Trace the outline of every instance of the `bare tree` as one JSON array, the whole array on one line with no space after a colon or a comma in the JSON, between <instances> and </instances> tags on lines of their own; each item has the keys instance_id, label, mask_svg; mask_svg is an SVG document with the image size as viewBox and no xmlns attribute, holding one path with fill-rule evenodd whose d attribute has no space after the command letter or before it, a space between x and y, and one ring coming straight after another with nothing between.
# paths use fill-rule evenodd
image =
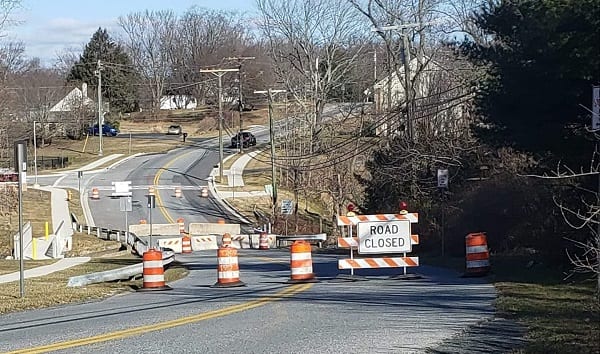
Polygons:
<instances>
[{"instance_id":1,"label":"bare tree","mask_svg":"<svg viewBox=\"0 0 600 354\"><path fill-rule=\"evenodd\" d=\"M119 17L118 22L126 34L125 45L130 54L134 64L138 69L141 76L150 89L152 109L158 109L160 105L160 98L164 92L165 84L173 69L170 52L175 46L177 39L177 34L175 30L177 23L177 16L171 11L145 11Z\"/></svg>"}]
</instances>

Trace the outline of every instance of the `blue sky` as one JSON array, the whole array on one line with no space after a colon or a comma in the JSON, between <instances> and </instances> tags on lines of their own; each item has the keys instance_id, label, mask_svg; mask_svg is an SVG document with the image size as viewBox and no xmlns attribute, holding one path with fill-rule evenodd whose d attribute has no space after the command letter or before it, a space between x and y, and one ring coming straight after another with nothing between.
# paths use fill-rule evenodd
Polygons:
<instances>
[{"instance_id":1,"label":"blue sky","mask_svg":"<svg viewBox=\"0 0 600 354\"><path fill-rule=\"evenodd\" d=\"M219 1L211 0L173 0L169 1L147 0L100 0L96 1L82 0L22 0L22 8L13 16L20 23L7 29L5 38L23 41L26 47L26 56L31 57L38 57L46 64L52 64L57 53L68 48L80 51L89 40L98 27L108 28L110 34L118 29L116 22L117 18L122 15L145 10L172 10L177 13L182 13L194 5L205 8L228 10L237 10L243 12L254 12L254 0L223 0Z\"/></svg>"}]
</instances>

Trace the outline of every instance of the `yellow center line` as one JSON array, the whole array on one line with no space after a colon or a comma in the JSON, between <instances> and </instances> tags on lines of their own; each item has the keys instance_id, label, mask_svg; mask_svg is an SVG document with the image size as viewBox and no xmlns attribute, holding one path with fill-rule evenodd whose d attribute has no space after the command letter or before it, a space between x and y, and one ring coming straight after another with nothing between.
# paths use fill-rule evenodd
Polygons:
<instances>
[{"instance_id":1,"label":"yellow center line","mask_svg":"<svg viewBox=\"0 0 600 354\"><path fill-rule=\"evenodd\" d=\"M291 297L299 293L307 290L311 288L312 284L299 284L293 285L272 295L248 302L232 306L195 315L184 317L178 319L117 331L95 336L67 341L59 342L47 345L29 348L8 352L5 354L28 353L44 353L50 351L61 350L126 338L151 332L189 324L220 317L256 308L281 299Z\"/></svg>"},{"instance_id":2,"label":"yellow center line","mask_svg":"<svg viewBox=\"0 0 600 354\"><path fill-rule=\"evenodd\" d=\"M176 157L171 160L166 164L159 169L154 178L153 183L155 187L155 193L156 203L162 215L164 216L168 223L174 224L176 222L170 215L164 206L162 202L158 188L157 188L159 184L159 180L162 174L174 163L178 160L192 153L191 151L187 153L183 154Z\"/></svg>"}]
</instances>

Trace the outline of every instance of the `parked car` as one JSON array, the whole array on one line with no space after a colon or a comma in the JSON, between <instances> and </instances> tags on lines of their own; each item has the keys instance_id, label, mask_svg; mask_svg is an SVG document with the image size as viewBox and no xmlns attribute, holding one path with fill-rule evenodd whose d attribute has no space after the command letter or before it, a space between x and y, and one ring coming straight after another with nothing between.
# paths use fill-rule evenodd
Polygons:
<instances>
[{"instance_id":1,"label":"parked car","mask_svg":"<svg viewBox=\"0 0 600 354\"><path fill-rule=\"evenodd\" d=\"M120 131L109 124L105 123L102 127L102 135L107 136L116 136L119 132ZM98 123L88 129L88 134L91 135L98 135L99 131L98 127Z\"/></svg>"},{"instance_id":2,"label":"parked car","mask_svg":"<svg viewBox=\"0 0 600 354\"><path fill-rule=\"evenodd\" d=\"M167 131L167 135L181 135L182 133L182 127L179 125L173 125L169 126Z\"/></svg>"},{"instance_id":3,"label":"parked car","mask_svg":"<svg viewBox=\"0 0 600 354\"><path fill-rule=\"evenodd\" d=\"M241 141L242 148L243 147L256 146L256 138L251 132L243 131L237 134L231 138L231 143L230 147L238 147Z\"/></svg>"}]
</instances>

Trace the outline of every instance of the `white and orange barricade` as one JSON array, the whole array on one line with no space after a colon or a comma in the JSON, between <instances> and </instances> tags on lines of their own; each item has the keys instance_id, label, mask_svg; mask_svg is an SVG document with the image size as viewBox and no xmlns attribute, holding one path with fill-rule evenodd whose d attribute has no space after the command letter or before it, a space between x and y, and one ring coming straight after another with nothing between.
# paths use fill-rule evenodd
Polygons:
<instances>
[{"instance_id":1,"label":"white and orange barricade","mask_svg":"<svg viewBox=\"0 0 600 354\"><path fill-rule=\"evenodd\" d=\"M93 189L92 187L91 199L97 200L101 198L99 196L99 192L98 188L94 187Z\"/></svg>"},{"instance_id":2,"label":"white and orange barricade","mask_svg":"<svg viewBox=\"0 0 600 354\"><path fill-rule=\"evenodd\" d=\"M259 235L259 249L262 250L267 250L270 248L269 245L269 238L267 233L265 232L261 232Z\"/></svg>"},{"instance_id":3,"label":"white and orange barricade","mask_svg":"<svg viewBox=\"0 0 600 354\"><path fill-rule=\"evenodd\" d=\"M174 238L161 238L157 240L158 246L164 248L172 250L174 253L178 253L178 254L182 253L182 238L178 237Z\"/></svg>"},{"instance_id":4,"label":"white and orange barricade","mask_svg":"<svg viewBox=\"0 0 600 354\"><path fill-rule=\"evenodd\" d=\"M182 235L182 252L183 254L187 254L192 253L191 237L188 235L184 233Z\"/></svg>"},{"instance_id":5,"label":"white and orange barricade","mask_svg":"<svg viewBox=\"0 0 600 354\"><path fill-rule=\"evenodd\" d=\"M486 233L480 232L478 233L471 233L467 235L465 240L466 246L466 271L465 276L485 276L490 270L489 253L487 243Z\"/></svg>"},{"instance_id":6,"label":"white and orange barricade","mask_svg":"<svg viewBox=\"0 0 600 354\"><path fill-rule=\"evenodd\" d=\"M141 291L171 290L171 288L166 285L164 278L164 272L162 256L162 252L152 249L150 249L143 253L143 287L137 291Z\"/></svg>"},{"instance_id":7,"label":"white and orange barricade","mask_svg":"<svg viewBox=\"0 0 600 354\"><path fill-rule=\"evenodd\" d=\"M412 252L412 245L419 245L419 236L411 233L411 223L418 223L418 213L410 213L403 209L400 213L392 214L358 215L353 212L343 216L337 216L337 226L348 226L349 235L352 236L352 227L356 224L358 237L353 237L338 238L337 243L339 248L350 248L350 258L338 260L338 269L350 269L352 277L355 269L376 268L403 268L403 278L408 278L406 268L419 266L419 257L408 257L407 253ZM388 253L395 254L403 254L402 257L358 258L354 258L353 251L357 249L360 255L375 255Z\"/></svg>"},{"instance_id":8,"label":"white and orange barricade","mask_svg":"<svg viewBox=\"0 0 600 354\"><path fill-rule=\"evenodd\" d=\"M180 217L176 221L179 226L179 232L181 233L185 232L185 224L184 219Z\"/></svg>"},{"instance_id":9,"label":"white and orange barricade","mask_svg":"<svg viewBox=\"0 0 600 354\"><path fill-rule=\"evenodd\" d=\"M224 233L226 234L223 234L221 245L224 246L231 246L232 242L232 238L230 234L228 233Z\"/></svg>"},{"instance_id":10,"label":"white and orange barricade","mask_svg":"<svg viewBox=\"0 0 600 354\"><path fill-rule=\"evenodd\" d=\"M315 282L316 280L312 265L311 244L303 240L297 240L291 245L290 261L291 275L289 283Z\"/></svg>"},{"instance_id":11,"label":"white and orange barricade","mask_svg":"<svg viewBox=\"0 0 600 354\"><path fill-rule=\"evenodd\" d=\"M223 246L217 250L217 282L211 287L216 287L220 288L246 286L240 279L237 249L228 246Z\"/></svg>"}]
</instances>

